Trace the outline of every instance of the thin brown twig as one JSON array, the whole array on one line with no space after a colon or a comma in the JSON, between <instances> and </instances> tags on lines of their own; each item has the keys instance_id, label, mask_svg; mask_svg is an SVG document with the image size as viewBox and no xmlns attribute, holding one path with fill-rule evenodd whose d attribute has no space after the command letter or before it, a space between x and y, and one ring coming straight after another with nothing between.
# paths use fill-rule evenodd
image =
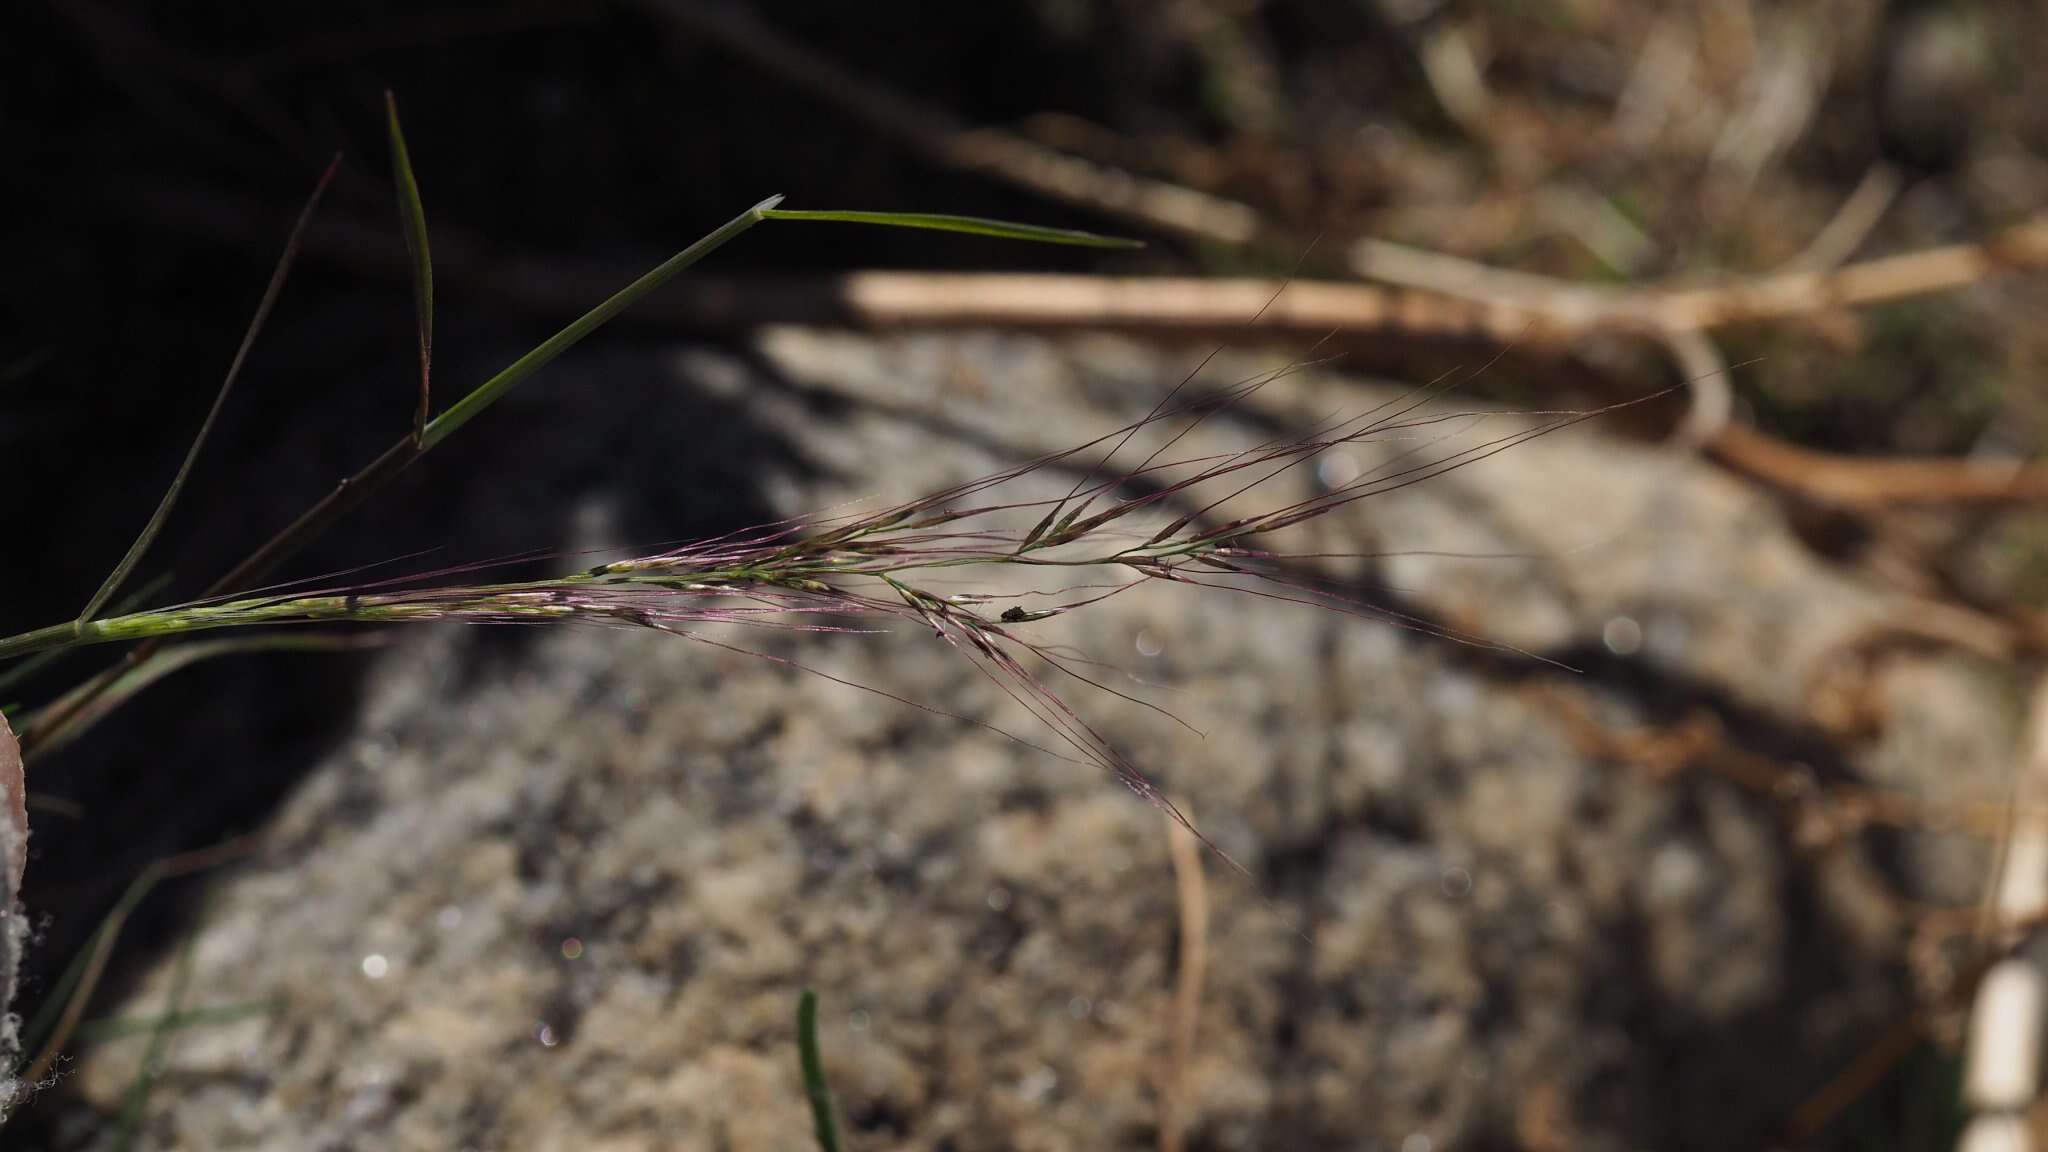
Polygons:
<instances>
[{"instance_id":1,"label":"thin brown twig","mask_svg":"<svg viewBox=\"0 0 2048 1152\"><path fill-rule=\"evenodd\" d=\"M1926 456L1856 457L1807 449L1739 424L1729 424L1706 447L1710 457L1731 470L1820 505L1856 510L1901 507L2004 506L2048 500L2048 464L2015 460L1986 461Z\"/></svg>"},{"instance_id":2,"label":"thin brown twig","mask_svg":"<svg viewBox=\"0 0 2048 1152\"><path fill-rule=\"evenodd\" d=\"M1962 1097L1969 1119L1960 1145L1967 1150L1997 1146L2023 1152L2033 1144L2026 1126L2014 1124L2013 1115L2035 1103L2039 1095L2042 976L2037 967L2015 953L1997 962L1976 988L1966 1043ZM2022 798L2038 793L2048 774L2048 678L2036 686L2019 767L2014 771L2008 803L2011 812L1986 887L1985 914L1979 932L1980 945L2025 938L2009 925L2036 917L2048 906L2048 834L2037 824L2023 825L2018 816Z\"/></svg>"},{"instance_id":3,"label":"thin brown twig","mask_svg":"<svg viewBox=\"0 0 2048 1152\"><path fill-rule=\"evenodd\" d=\"M1207 965L1209 905L1201 850L1192 832L1168 816L1166 820L1179 914L1179 960L1173 1005L1170 1047L1160 1093L1159 1152L1182 1152L1191 1099L1188 1084ZM1189 811L1185 802L1175 801L1175 806L1185 814Z\"/></svg>"},{"instance_id":4,"label":"thin brown twig","mask_svg":"<svg viewBox=\"0 0 2048 1152\"><path fill-rule=\"evenodd\" d=\"M1779 268L1779 272L1815 271L1835 268L1848 261L1861 246L1896 199L1902 182L1897 169L1882 163L1871 166L1835 213L1802 251Z\"/></svg>"},{"instance_id":5,"label":"thin brown twig","mask_svg":"<svg viewBox=\"0 0 2048 1152\"><path fill-rule=\"evenodd\" d=\"M1787 1141L1795 1145L1803 1144L1822 1131L1847 1109L1883 1082L1885 1076L1919 1044L1934 1015L1928 1010L1916 1009L1891 1025L1876 1041L1861 1048L1849 1064L1810 1095L1795 1109L1788 1124Z\"/></svg>"}]
</instances>

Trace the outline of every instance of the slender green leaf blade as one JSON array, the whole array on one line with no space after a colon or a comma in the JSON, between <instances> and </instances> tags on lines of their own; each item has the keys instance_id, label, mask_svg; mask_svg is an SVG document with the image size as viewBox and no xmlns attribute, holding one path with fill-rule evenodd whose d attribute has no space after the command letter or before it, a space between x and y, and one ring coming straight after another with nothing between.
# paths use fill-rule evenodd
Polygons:
<instances>
[{"instance_id":1,"label":"slender green leaf blade","mask_svg":"<svg viewBox=\"0 0 2048 1152\"><path fill-rule=\"evenodd\" d=\"M392 164L399 211L410 262L411 281L417 318L420 367L419 395L413 433L416 444L421 439L430 416L430 381L433 339L434 309L432 263L423 206L417 181L403 134L394 95L388 88L385 95Z\"/></svg>"},{"instance_id":2,"label":"slender green leaf blade","mask_svg":"<svg viewBox=\"0 0 2048 1152\"><path fill-rule=\"evenodd\" d=\"M220 414L253 345L276 302L301 247L306 228L339 167L341 156L337 154L323 173L293 227L275 269L213 402L174 478L139 536L78 617L82 622L93 618L133 571L162 528Z\"/></svg>"},{"instance_id":3,"label":"slender green leaf blade","mask_svg":"<svg viewBox=\"0 0 2048 1152\"><path fill-rule=\"evenodd\" d=\"M1144 248L1142 241L1075 230L1054 228L960 215L832 210L804 210L770 209L763 212L766 218L779 220L854 223L903 228L943 231L1043 243L1114 249Z\"/></svg>"},{"instance_id":4,"label":"slender green leaf blade","mask_svg":"<svg viewBox=\"0 0 2048 1152\"><path fill-rule=\"evenodd\" d=\"M634 304L768 216L783 197L777 195L761 202L670 258L570 324L463 397L431 421L425 429L421 449L431 448L498 400L502 395Z\"/></svg>"},{"instance_id":5,"label":"slender green leaf blade","mask_svg":"<svg viewBox=\"0 0 2048 1152\"><path fill-rule=\"evenodd\" d=\"M149 1042L141 1064L132 1083L113 1144L114 1152L126 1152L135 1146L153 1088L164 1075L171 1039L176 1030L172 1022L182 1015L193 971L197 937L188 937L179 950L173 969L165 1010L158 1026L149 1035Z\"/></svg>"},{"instance_id":6,"label":"slender green leaf blade","mask_svg":"<svg viewBox=\"0 0 2048 1152\"><path fill-rule=\"evenodd\" d=\"M251 1017L278 1014L285 1006L285 1001L278 997L237 1001L204 1008L188 1009L175 1015L113 1017L83 1023L75 1032L75 1039L82 1044L92 1044L155 1031L160 1028L182 1029L190 1027L237 1022Z\"/></svg>"},{"instance_id":7,"label":"slender green leaf blade","mask_svg":"<svg viewBox=\"0 0 2048 1152\"><path fill-rule=\"evenodd\" d=\"M814 990L806 988L801 991L798 1009L798 1037L801 1068L807 1096L813 1113L814 1134L821 1152L838 1152L839 1144L831 1096L825 1075L821 1051L817 1036L817 999Z\"/></svg>"}]
</instances>

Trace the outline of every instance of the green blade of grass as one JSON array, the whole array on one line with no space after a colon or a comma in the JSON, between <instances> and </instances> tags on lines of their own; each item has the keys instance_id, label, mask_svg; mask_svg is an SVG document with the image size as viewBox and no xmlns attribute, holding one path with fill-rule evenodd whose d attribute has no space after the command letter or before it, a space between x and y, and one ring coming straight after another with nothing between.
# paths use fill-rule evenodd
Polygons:
<instances>
[{"instance_id":1,"label":"green blade of grass","mask_svg":"<svg viewBox=\"0 0 2048 1152\"><path fill-rule=\"evenodd\" d=\"M338 153L325 170L297 219L255 313L234 356L211 407L194 438L185 457L144 529L77 618L82 622L93 618L131 573L160 532L218 418L253 345L276 302L302 244L304 232L339 167L341 158Z\"/></svg>"},{"instance_id":2,"label":"green blade of grass","mask_svg":"<svg viewBox=\"0 0 2048 1152\"><path fill-rule=\"evenodd\" d=\"M817 1037L817 999L814 991L808 988L801 992L798 1009L798 1040L802 1075L808 1100L812 1111L815 1137L821 1152L838 1152L839 1145L830 1091L826 1081L821 1051Z\"/></svg>"},{"instance_id":3,"label":"green blade of grass","mask_svg":"<svg viewBox=\"0 0 2048 1152\"><path fill-rule=\"evenodd\" d=\"M113 1145L115 1152L125 1152L134 1147L153 1087L165 1070L171 1040L177 1029L170 1023L181 1015L192 975L196 937L188 937L179 950L173 969L166 1009L156 1028L149 1033L149 1043L129 1093Z\"/></svg>"},{"instance_id":4,"label":"green blade of grass","mask_svg":"<svg viewBox=\"0 0 2048 1152\"><path fill-rule=\"evenodd\" d=\"M656 267L564 328L475 389L431 421L424 432L422 448L430 448L447 437L545 365L676 276L764 219L783 198L778 195L764 200Z\"/></svg>"},{"instance_id":5,"label":"green blade of grass","mask_svg":"<svg viewBox=\"0 0 2048 1152\"><path fill-rule=\"evenodd\" d=\"M394 95L388 88L385 95L391 156L399 211L410 261L411 281L417 319L420 367L419 393L413 428L414 442L420 443L430 416L430 380L432 356L434 311L432 263L424 211L417 182L403 134Z\"/></svg>"},{"instance_id":6,"label":"green blade of grass","mask_svg":"<svg viewBox=\"0 0 2048 1152\"><path fill-rule=\"evenodd\" d=\"M84 1023L76 1030L75 1037L80 1044L93 1044L156 1031L160 1028L180 1029L211 1024L233 1023L250 1017L275 1014L283 1010L285 1002L280 996L266 999L237 1001L204 1008L189 1009L172 1015L113 1017Z\"/></svg>"},{"instance_id":7,"label":"green blade of grass","mask_svg":"<svg viewBox=\"0 0 2048 1152\"><path fill-rule=\"evenodd\" d=\"M940 214L826 210L767 209L762 213L766 218L777 220L852 223L969 234L1042 243L1114 249L1144 248L1142 241L1075 230L1044 227L976 217Z\"/></svg>"}]
</instances>

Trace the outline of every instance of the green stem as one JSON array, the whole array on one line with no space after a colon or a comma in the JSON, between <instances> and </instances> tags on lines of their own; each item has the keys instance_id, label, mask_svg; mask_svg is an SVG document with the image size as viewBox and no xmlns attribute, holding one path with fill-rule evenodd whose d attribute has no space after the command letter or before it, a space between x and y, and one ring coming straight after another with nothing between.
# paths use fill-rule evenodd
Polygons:
<instances>
[{"instance_id":1,"label":"green stem","mask_svg":"<svg viewBox=\"0 0 2048 1152\"><path fill-rule=\"evenodd\" d=\"M0 660L96 644L162 640L184 634L230 628L350 622L361 623L417 622L484 615L545 620L573 616L577 609L558 600L559 591L590 580L581 576L529 582L486 585L458 589L459 596L422 601L417 594L323 595L288 598L255 598L154 610L48 627L0 640Z\"/></svg>"},{"instance_id":2,"label":"green stem","mask_svg":"<svg viewBox=\"0 0 2048 1152\"><path fill-rule=\"evenodd\" d=\"M75 620L63 623L0 639L0 661L48 651L53 651L93 642L85 637L96 627L96 623Z\"/></svg>"},{"instance_id":3,"label":"green stem","mask_svg":"<svg viewBox=\"0 0 2048 1152\"><path fill-rule=\"evenodd\" d=\"M651 587L764 585L803 588L823 577L878 580L919 609L931 597L895 577L909 572L990 566L1069 568L1124 565L1198 555L1209 546L1204 542L1169 541L1160 545L1069 557L1022 557L1010 552L914 559L898 564L855 550L836 558L814 558L781 564L759 561L711 570L662 571L651 561L629 561L579 575L435 590L431 596L416 590L377 593L248 598L150 610L88 621L71 621L0 640L0 661L95 644L142 641L145 647L175 635L226 628L348 622L391 623L470 618L565 619L593 612L564 595L581 586L610 582ZM394 447L393 452L411 449L409 439Z\"/></svg>"}]
</instances>

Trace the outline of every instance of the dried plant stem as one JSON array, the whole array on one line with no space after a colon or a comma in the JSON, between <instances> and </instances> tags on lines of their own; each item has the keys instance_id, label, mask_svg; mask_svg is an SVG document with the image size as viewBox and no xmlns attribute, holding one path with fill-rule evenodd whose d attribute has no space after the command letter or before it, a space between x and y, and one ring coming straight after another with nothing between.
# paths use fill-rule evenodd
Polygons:
<instances>
[{"instance_id":1,"label":"dried plant stem","mask_svg":"<svg viewBox=\"0 0 2048 1152\"><path fill-rule=\"evenodd\" d=\"M1182 1152L1191 1100L1189 1077L1206 974L1209 905L1200 847L1188 829L1168 818L1166 824L1179 913L1179 962L1174 993L1169 1052L1160 1090L1159 1152ZM1180 811L1189 811L1184 803L1178 804Z\"/></svg>"},{"instance_id":2,"label":"dried plant stem","mask_svg":"<svg viewBox=\"0 0 2048 1152\"><path fill-rule=\"evenodd\" d=\"M1728 468L1821 505L1852 509L1973 505L1997 506L2048 501L2048 464L2017 460L1978 460L1917 456L1863 457L1820 452L1772 437L1743 425L1730 424L1705 446L1710 456Z\"/></svg>"},{"instance_id":3,"label":"dried plant stem","mask_svg":"<svg viewBox=\"0 0 2048 1152\"><path fill-rule=\"evenodd\" d=\"M1963 1079L1963 1105L1971 1115L1958 1146L1961 1152L2028 1152L2035 1143L2024 1113L2039 1095L2044 995L2043 976L2037 964L2013 951L1994 963L1979 982L1970 1018ZM1987 889L1986 944L2009 950L2016 941L2014 926L2036 919L2048 908L2048 827L2037 821L2011 820ZM2037 793L2048 778L2048 679L2036 691L2027 746L2013 785L2013 811L2023 796Z\"/></svg>"}]
</instances>

